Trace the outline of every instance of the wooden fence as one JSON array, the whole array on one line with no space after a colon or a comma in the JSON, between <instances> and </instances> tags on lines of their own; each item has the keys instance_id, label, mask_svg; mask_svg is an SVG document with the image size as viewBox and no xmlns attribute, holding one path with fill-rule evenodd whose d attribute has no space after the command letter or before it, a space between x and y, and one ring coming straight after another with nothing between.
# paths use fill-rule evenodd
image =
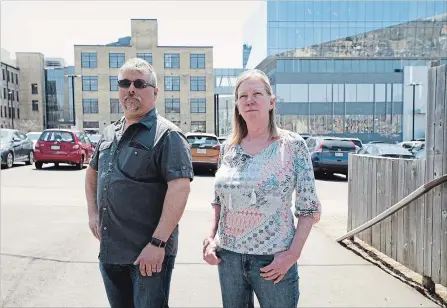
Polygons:
<instances>
[{"instance_id":1,"label":"wooden fence","mask_svg":"<svg viewBox=\"0 0 447 308\"><path fill-rule=\"evenodd\" d=\"M348 231L370 220L399 201L422 185L447 173L447 104L446 81L446 65L429 68L426 141L426 159L412 160L372 157L360 155L350 155L349 162L349 188ZM418 273L430 277L434 282L447 286L447 184L444 183L372 227L358 234L357 237L383 253Z\"/></svg>"}]
</instances>

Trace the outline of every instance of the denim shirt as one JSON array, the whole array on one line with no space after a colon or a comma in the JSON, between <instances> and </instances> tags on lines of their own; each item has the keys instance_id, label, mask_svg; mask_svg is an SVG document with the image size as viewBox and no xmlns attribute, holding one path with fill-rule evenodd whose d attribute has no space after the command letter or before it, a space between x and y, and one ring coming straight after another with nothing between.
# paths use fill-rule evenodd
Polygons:
<instances>
[{"instance_id":1,"label":"denim shirt","mask_svg":"<svg viewBox=\"0 0 447 308\"><path fill-rule=\"evenodd\" d=\"M157 114L157 110L153 109L142 119L136 123L131 125L124 131L124 118L106 128L97 146L89 166L98 171L97 194L97 202L100 219L100 227L101 235L99 260L104 263L121 264L132 264L145 246L149 243L161 217L168 182L178 178L186 178L193 179L192 159L189 145L187 139L175 125ZM178 228L177 226L166 244L166 255L176 255L178 243Z\"/></svg>"}]
</instances>

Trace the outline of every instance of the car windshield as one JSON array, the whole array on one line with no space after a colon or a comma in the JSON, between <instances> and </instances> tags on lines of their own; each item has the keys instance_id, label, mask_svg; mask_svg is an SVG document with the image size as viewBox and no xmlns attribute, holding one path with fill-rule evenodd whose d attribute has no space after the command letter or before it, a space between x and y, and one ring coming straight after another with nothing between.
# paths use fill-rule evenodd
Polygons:
<instances>
[{"instance_id":1,"label":"car windshield","mask_svg":"<svg viewBox=\"0 0 447 308\"><path fill-rule=\"evenodd\" d=\"M38 140L41 135L41 133L28 133L27 136L30 140L34 141Z\"/></svg>"},{"instance_id":2,"label":"car windshield","mask_svg":"<svg viewBox=\"0 0 447 308\"><path fill-rule=\"evenodd\" d=\"M212 145L216 145L220 143L216 137L206 136L188 136L187 139L190 144L195 144Z\"/></svg>"},{"instance_id":3,"label":"car windshield","mask_svg":"<svg viewBox=\"0 0 447 308\"><path fill-rule=\"evenodd\" d=\"M74 140L73 134L71 132L63 131L46 131L44 132L43 132L39 139L41 141L50 141L69 142L73 142Z\"/></svg>"},{"instance_id":4,"label":"car windshield","mask_svg":"<svg viewBox=\"0 0 447 308\"><path fill-rule=\"evenodd\" d=\"M97 134L91 134L93 135L88 135L88 138L93 142L99 142L99 141L101 137L101 135Z\"/></svg>"},{"instance_id":5,"label":"car windshield","mask_svg":"<svg viewBox=\"0 0 447 308\"><path fill-rule=\"evenodd\" d=\"M354 144L350 141L344 140L339 140L327 139L323 141L323 145L322 147L324 151L353 151L356 149L355 148Z\"/></svg>"}]
</instances>

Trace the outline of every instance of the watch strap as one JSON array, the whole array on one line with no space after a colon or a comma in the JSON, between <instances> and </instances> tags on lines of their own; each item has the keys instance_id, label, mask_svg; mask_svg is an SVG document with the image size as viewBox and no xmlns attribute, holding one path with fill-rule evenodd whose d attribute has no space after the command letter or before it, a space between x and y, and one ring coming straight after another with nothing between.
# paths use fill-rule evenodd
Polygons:
<instances>
[{"instance_id":1,"label":"watch strap","mask_svg":"<svg viewBox=\"0 0 447 308\"><path fill-rule=\"evenodd\" d=\"M164 248L166 246L166 242L163 241L157 238L153 237L152 236L150 243L152 245L160 248Z\"/></svg>"}]
</instances>

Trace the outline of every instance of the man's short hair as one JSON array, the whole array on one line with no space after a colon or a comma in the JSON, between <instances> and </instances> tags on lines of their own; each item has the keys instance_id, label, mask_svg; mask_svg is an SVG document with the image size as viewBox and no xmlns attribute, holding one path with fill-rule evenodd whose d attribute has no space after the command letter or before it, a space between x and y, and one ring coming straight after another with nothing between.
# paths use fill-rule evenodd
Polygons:
<instances>
[{"instance_id":1,"label":"man's short hair","mask_svg":"<svg viewBox=\"0 0 447 308\"><path fill-rule=\"evenodd\" d=\"M122 65L120 69L120 73L118 77L119 81L122 77L122 73L128 71L133 72L137 72L149 76L149 82L155 87L157 87L157 77L154 69L152 65L151 65L146 61L140 58L133 58L128 60Z\"/></svg>"}]
</instances>

